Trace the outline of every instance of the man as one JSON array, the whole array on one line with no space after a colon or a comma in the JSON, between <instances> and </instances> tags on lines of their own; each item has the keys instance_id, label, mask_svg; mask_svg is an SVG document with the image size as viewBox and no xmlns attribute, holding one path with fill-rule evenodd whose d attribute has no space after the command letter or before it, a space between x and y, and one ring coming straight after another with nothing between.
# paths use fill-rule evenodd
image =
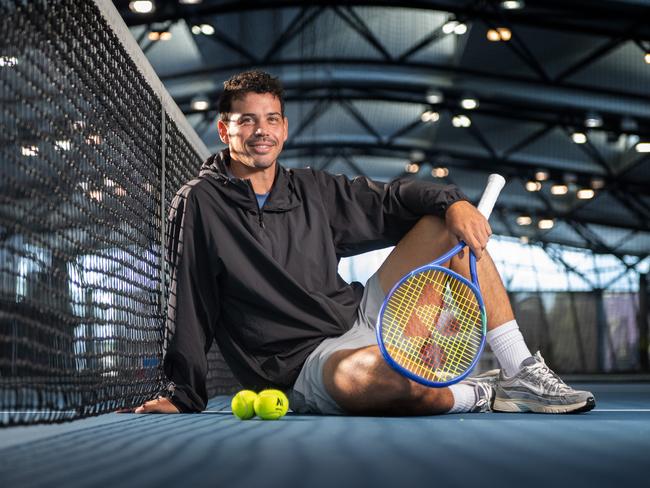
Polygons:
<instances>
[{"instance_id":1,"label":"man","mask_svg":"<svg viewBox=\"0 0 650 488\"><path fill-rule=\"evenodd\" d=\"M233 372L247 389L274 387L288 391L293 411L329 414L385 414L418 415L491 410L551 412L588 411L596 405L591 393L571 390L545 365L541 355L532 356L525 344L495 266L485 250L491 231L488 222L456 187L435 185L417 180L397 180L385 185L359 176L353 180L310 169L285 169L277 162L288 133L280 82L264 72L245 72L226 81L219 105L218 133L228 149L210 158L202 167L199 177L185 185L175 197L170 215L169 252L173 273L168 319L174 334L165 354L164 369L173 386L171 395L153 400L136 409L136 413L201 411L206 407L206 354L214 337ZM498 378L470 379L447 388L427 388L396 373L383 359L375 342L374 325L384 296L404 274L450 249L461 238L475 252L488 318L488 341L502 368ZM339 258L395 244L394 250L365 286L345 283L336 272ZM468 276L468 255L453 257L449 267Z\"/></svg>"}]
</instances>

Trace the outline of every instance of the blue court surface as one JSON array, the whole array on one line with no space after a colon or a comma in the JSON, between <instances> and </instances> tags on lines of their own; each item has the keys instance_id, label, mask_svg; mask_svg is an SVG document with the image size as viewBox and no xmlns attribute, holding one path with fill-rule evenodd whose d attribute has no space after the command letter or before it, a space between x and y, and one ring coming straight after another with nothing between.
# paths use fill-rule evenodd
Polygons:
<instances>
[{"instance_id":1,"label":"blue court surface","mask_svg":"<svg viewBox=\"0 0 650 488\"><path fill-rule=\"evenodd\" d=\"M590 413L574 415L497 414L471 414L408 418L307 416L290 414L278 421L241 421L230 415L229 397L214 397L205 413L188 415L157 415L109 414L65 424L7 428L0 430L0 478L2 487L175 487L179 486L222 487L375 487L418 486L444 487L489 486L553 487L650 486L650 383L598 383L573 385L595 392L598 406Z\"/></svg>"}]
</instances>

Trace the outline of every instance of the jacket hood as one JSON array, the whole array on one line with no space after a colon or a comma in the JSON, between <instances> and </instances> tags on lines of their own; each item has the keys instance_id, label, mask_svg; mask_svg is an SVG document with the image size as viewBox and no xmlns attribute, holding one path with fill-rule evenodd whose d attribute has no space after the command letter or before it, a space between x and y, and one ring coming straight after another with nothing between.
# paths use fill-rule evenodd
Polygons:
<instances>
[{"instance_id":1,"label":"jacket hood","mask_svg":"<svg viewBox=\"0 0 650 488\"><path fill-rule=\"evenodd\" d=\"M202 165L198 177L209 177L216 180L226 196L237 205L248 210L258 212L258 207L254 192L249 180L232 176L229 170L230 164L230 156L228 148L209 157ZM292 171L283 167L276 161L276 171L273 185L268 198L263 208L263 212L284 212L300 206L301 200L295 189Z\"/></svg>"}]
</instances>

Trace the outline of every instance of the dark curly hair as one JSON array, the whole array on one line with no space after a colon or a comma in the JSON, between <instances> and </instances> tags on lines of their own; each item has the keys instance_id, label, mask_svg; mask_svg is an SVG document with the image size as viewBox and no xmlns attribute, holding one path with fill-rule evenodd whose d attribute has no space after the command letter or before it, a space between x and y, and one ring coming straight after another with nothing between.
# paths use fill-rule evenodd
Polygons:
<instances>
[{"instance_id":1,"label":"dark curly hair","mask_svg":"<svg viewBox=\"0 0 650 488\"><path fill-rule=\"evenodd\" d=\"M218 109L220 113L220 118L225 121L229 119L230 113L232 109L232 101L236 99L242 99L246 94L251 92L263 94L270 93L280 99L282 116L284 116L284 94L282 85L278 78L272 76L268 73L261 71L247 71L235 75L224 82L224 90L221 95L218 102Z\"/></svg>"}]
</instances>

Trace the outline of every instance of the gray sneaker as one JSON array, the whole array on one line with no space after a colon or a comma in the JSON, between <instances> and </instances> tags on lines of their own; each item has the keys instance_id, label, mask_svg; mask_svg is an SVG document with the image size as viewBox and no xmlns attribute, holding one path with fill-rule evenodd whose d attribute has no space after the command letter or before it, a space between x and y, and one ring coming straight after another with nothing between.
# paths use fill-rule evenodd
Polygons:
<instances>
[{"instance_id":1,"label":"gray sneaker","mask_svg":"<svg viewBox=\"0 0 650 488\"><path fill-rule=\"evenodd\" d=\"M473 377L465 378L467 379L461 381L461 384L465 384L474 388L476 401L469 413L482 413L492 411L492 405L494 401L497 382L500 370L494 369Z\"/></svg>"},{"instance_id":2,"label":"gray sneaker","mask_svg":"<svg viewBox=\"0 0 650 488\"><path fill-rule=\"evenodd\" d=\"M575 390L564 383L545 363L539 351L535 355L523 361L519 372L510 378L506 378L502 372L499 377L496 389L496 395L493 406L493 411L504 412L568 413L576 413L589 411L595 407L595 399L591 392Z\"/></svg>"}]
</instances>

